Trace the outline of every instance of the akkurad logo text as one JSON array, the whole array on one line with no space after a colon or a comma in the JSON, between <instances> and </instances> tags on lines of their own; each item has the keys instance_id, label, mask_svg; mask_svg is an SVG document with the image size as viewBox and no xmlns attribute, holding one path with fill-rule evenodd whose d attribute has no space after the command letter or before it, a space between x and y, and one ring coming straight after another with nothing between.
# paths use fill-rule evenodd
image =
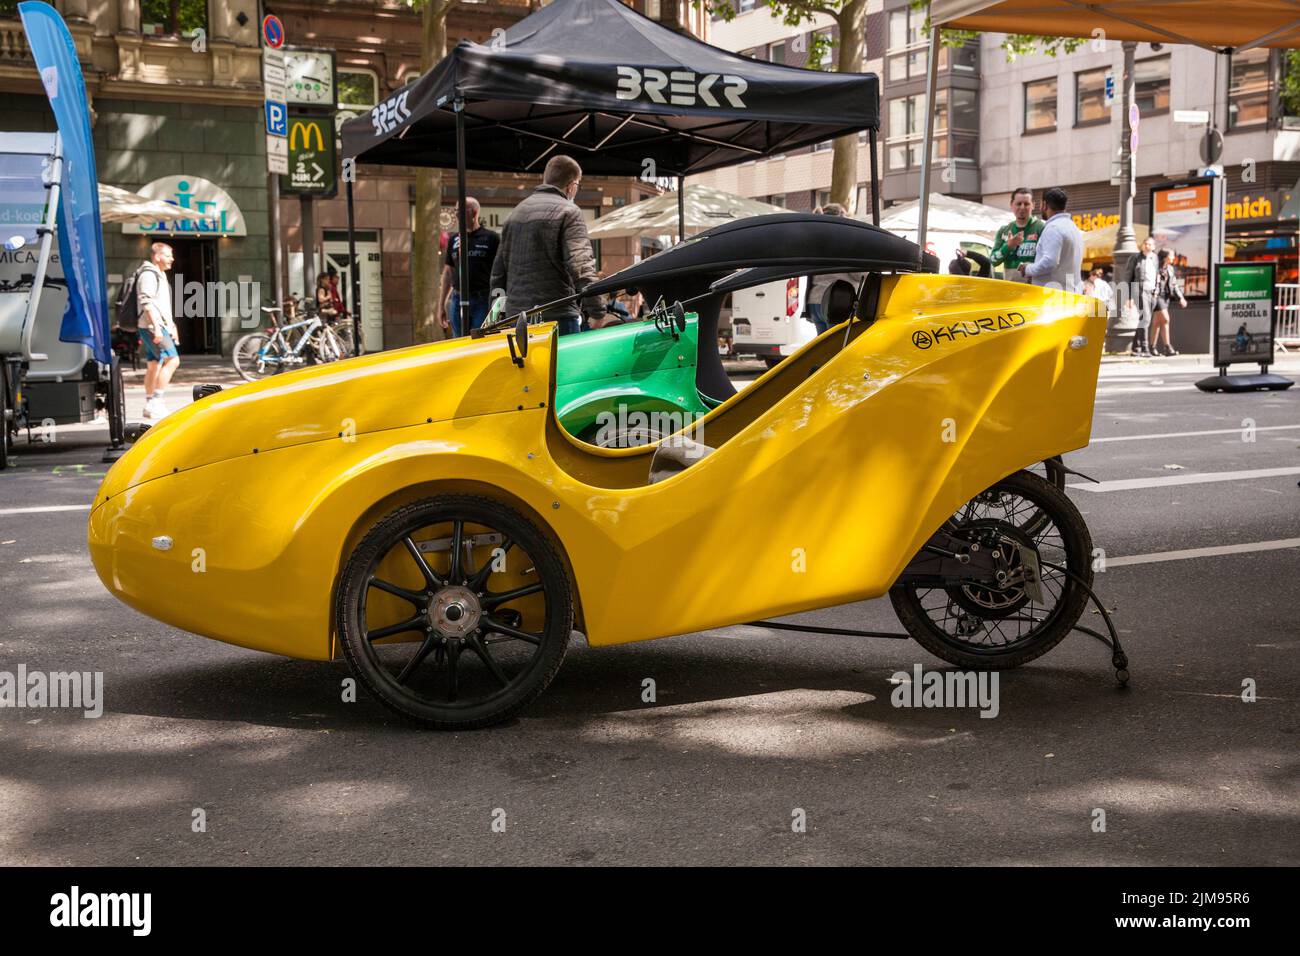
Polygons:
<instances>
[{"instance_id":1,"label":"akkurad logo text","mask_svg":"<svg viewBox=\"0 0 1300 956\"><path fill-rule=\"evenodd\" d=\"M917 349L925 350L941 342L955 343L958 336L967 338L1022 326L1026 321L1023 315L1017 312L1009 312L1004 315L1000 314L975 320L965 320L945 326L934 326L928 329L917 330L912 335L912 343Z\"/></svg>"}]
</instances>

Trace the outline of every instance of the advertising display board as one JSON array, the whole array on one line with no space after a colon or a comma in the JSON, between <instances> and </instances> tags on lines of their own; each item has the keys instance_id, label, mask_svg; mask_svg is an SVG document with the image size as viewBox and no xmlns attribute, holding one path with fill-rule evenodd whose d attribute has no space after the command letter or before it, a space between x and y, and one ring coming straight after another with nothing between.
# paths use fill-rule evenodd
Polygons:
<instances>
[{"instance_id":1,"label":"advertising display board","mask_svg":"<svg viewBox=\"0 0 1300 956\"><path fill-rule=\"evenodd\" d=\"M337 164L333 120L328 116L312 116L289 113L287 147L288 174L281 177L280 188L281 195L317 196L329 199L337 195Z\"/></svg>"},{"instance_id":2,"label":"advertising display board","mask_svg":"<svg viewBox=\"0 0 1300 956\"><path fill-rule=\"evenodd\" d=\"M1221 368L1236 363L1269 364L1273 352L1274 278L1275 263L1221 263L1215 265L1214 363Z\"/></svg>"},{"instance_id":3,"label":"advertising display board","mask_svg":"<svg viewBox=\"0 0 1300 956\"><path fill-rule=\"evenodd\" d=\"M1204 177L1183 182L1159 184L1151 188L1151 236L1155 239L1157 250L1168 249L1174 253L1174 265L1183 283L1186 299L1210 299L1211 264L1222 258L1222 228L1223 180L1218 177Z\"/></svg>"}]
</instances>

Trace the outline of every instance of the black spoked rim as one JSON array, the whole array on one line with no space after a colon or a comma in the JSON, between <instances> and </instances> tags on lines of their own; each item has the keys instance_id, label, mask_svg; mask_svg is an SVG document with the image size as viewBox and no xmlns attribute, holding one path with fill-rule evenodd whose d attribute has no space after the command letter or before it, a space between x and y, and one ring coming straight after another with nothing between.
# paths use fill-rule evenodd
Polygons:
<instances>
[{"instance_id":1,"label":"black spoked rim","mask_svg":"<svg viewBox=\"0 0 1300 956\"><path fill-rule=\"evenodd\" d=\"M954 584L942 587L907 585L925 626L940 640L975 655L1003 655L1022 647L1049 629L1062 613L1070 583L1066 575L1046 565L1070 566L1069 548L1050 503L1022 490L995 487L968 502L949 522L950 530L993 551L1000 566L1007 574L1007 583L999 589L980 584ZM1041 601L1025 583L1026 558L1037 563Z\"/></svg>"},{"instance_id":2,"label":"black spoked rim","mask_svg":"<svg viewBox=\"0 0 1300 956\"><path fill-rule=\"evenodd\" d=\"M354 622L370 671L386 693L425 708L460 711L482 708L514 696L542 664L542 651L555 606L542 575L521 542L486 516L455 515L448 517L417 517L397 530L362 571L362 587Z\"/></svg>"}]
</instances>

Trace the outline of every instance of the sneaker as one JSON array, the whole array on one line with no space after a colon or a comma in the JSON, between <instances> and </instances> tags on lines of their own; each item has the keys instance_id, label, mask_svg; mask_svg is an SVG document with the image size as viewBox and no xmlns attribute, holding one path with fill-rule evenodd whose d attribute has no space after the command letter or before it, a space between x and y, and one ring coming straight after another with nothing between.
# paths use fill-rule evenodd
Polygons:
<instances>
[{"instance_id":1,"label":"sneaker","mask_svg":"<svg viewBox=\"0 0 1300 956\"><path fill-rule=\"evenodd\" d=\"M143 406L142 413L142 417L146 419L150 419L154 417L153 412L153 404L154 400L151 398L147 398Z\"/></svg>"},{"instance_id":2,"label":"sneaker","mask_svg":"<svg viewBox=\"0 0 1300 956\"><path fill-rule=\"evenodd\" d=\"M152 413L151 417L158 419L165 417L171 411L161 397L155 397L152 401Z\"/></svg>"}]
</instances>

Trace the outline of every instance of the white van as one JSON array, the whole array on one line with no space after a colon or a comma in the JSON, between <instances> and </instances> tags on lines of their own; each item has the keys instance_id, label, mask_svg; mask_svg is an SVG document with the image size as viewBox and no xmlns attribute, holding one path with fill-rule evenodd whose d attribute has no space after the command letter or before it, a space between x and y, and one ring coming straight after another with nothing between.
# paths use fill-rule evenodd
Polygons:
<instances>
[{"instance_id":1,"label":"white van","mask_svg":"<svg viewBox=\"0 0 1300 956\"><path fill-rule=\"evenodd\" d=\"M816 336L816 329L805 308L807 277L794 277L736 291L731 294L732 351L737 357L750 356L760 357L770 369L785 357L791 355Z\"/></svg>"}]
</instances>

